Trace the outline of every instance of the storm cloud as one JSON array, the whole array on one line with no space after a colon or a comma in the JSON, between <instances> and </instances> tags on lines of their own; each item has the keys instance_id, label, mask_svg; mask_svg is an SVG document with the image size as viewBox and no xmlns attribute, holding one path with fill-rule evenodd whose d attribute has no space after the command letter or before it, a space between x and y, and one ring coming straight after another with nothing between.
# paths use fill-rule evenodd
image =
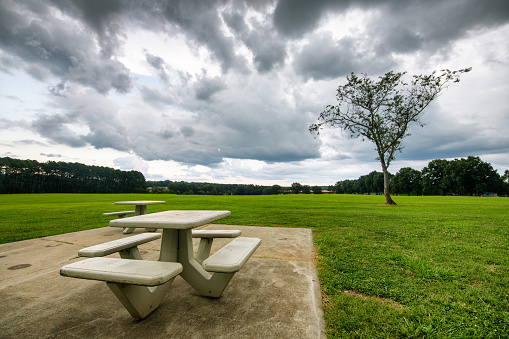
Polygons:
<instances>
[{"instance_id":1,"label":"storm cloud","mask_svg":"<svg viewBox=\"0 0 509 339\"><path fill-rule=\"evenodd\" d=\"M474 155L501 160L509 148L505 136L509 131L508 111L509 41L509 2L500 0L432 0L428 1L350 0L267 0L263 1L195 0L168 1L88 0L22 2L6 0L0 2L0 71L2 112L0 128L6 135L0 144L13 146L5 154L11 155L15 144L20 157L30 157L31 151L20 146L19 140L31 140L37 147L32 158L43 160L57 154L66 159L65 148L114 152L117 159L106 158L99 164L128 168L142 168L147 176L160 177L150 165L161 161L176 167L183 180L265 180L300 181L297 177L314 178L314 183L333 183L342 176L355 176L353 168L367 170L378 167L372 145L344 137L340 131L328 131L315 140L307 130L327 104L335 104L335 90L351 72L366 73L375 77L391 70L420 74L444 67L455 69L473 66L473 71L428 109L428 125L422 129L415 128L404 142L405 150L398 160L425 162L435 158L447 158Z\"/></svg>"}]
</instances>

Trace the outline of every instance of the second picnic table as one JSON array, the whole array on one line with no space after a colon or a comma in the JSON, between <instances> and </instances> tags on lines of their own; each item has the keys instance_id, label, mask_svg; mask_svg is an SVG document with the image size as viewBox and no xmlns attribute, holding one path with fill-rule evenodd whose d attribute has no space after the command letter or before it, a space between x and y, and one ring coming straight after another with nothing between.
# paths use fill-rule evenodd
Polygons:
<instances>
[{"instance_id":1,"label":"second picnic table","mask_svg":"<svg viewBox=\"0 0 509 339\"><path fill-rule=\"evenodd\" d=\"M158 204L163 204L166 202L164 201L138 200L140 201L122 201L116 202L113 204L118 205L135 205L135 210L134 214L135 216L148 214L147 213L147 205ZM136 228L132 227L127 227L129 228L124 228L123 234L128 234L132 232ZM147 230L152 232L156 231L156 228L146 228Z\"/></svg>"}]
</instances>

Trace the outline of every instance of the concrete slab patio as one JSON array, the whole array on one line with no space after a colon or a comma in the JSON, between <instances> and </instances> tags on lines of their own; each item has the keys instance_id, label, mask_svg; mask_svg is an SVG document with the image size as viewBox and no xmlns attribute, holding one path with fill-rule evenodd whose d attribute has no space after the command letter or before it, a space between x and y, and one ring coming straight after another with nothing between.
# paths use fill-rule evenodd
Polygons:
<instances>
[{"instance_id":1,"label":"concrete slab patio","mask_svg":"<svg viewBox=\"0 0 509 339\"><path fill-rule=\"evenodd\" d=\"M202 229L240 229L245 237L257 237L262 239L262 244L243 268L235 275L220 299L203 298L181 278L177 277L157 310L147 318L141 321L134 320L103 282L61 277L58 270L64 265L82 259L77 257L78 249L144 232L144 229L136 229L131 235L123 235L122 230L108 227L0 245L0 338L51 338L55 337L78 338L290 338L325 338L319 283L316 272L311 230L304 229L222 225L207 225ZM155 261L158 257L160 240L139 246L144 259ZM211 252L213 253L232 239L216 239Z\"/></svg>"}]
</instances>

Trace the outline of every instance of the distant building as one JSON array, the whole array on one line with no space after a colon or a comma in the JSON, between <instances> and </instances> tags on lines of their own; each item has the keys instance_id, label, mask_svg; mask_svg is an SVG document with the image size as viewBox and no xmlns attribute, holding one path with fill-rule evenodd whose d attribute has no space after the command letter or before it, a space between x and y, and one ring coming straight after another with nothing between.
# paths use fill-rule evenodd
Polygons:
<instances>
[{"instance_id":1,"label":"distant building","mask_svg":"<svg viewBox=\"0 0 509 339\"><path fill-rule=\"evenodd\" d=\"M160 190L164 192L164 191L168 190L168 187L160 186L162 187L149 187L147 188L148 192L152 193L152 192L156 190Z\"/></svg>"}]
</instances>

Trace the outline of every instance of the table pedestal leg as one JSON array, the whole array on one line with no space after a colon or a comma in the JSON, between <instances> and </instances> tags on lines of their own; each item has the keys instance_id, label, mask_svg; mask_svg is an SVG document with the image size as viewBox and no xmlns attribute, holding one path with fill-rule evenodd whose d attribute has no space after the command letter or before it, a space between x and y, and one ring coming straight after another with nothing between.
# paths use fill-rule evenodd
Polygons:
<instances>
[{"instance_id":1,"label":"table pedestal leg","mask_svg":"<svg viewBox=\"0 0 509 339\"><path fill-rule=\"evenodd\" d=\"M123 234L128 234L132 233L135 229L136 228L131 227L127 227L123 229ZM139 205L136 205L135 210L135 216L140 215L141 215L142 211Z\"/></svg>"},{"instance_id":2,"label":"table pedestal leg","mask_svg":"<svg viewBox=\"0 0 509 339\"><path fill-rule=\"evenodd\" d=\"M199 293L203 296L216 298L220 297L235 273L217 273L211 274L203 269L200 263L197 262L194 256L193 252L192 237L190 228L185 230L178 230L179 243L178 252L178 261L183 265L183 270L180 275Z\"/></svg>"},{"instance_id":3,"label":"table pedestal leg","mask_svg":"<svg viewBox=\"0 0 509 339\"><path fill-rule=\"evenodd\" d=\"M136 228L129 228L127 227L123 229L123 234L128 234L132 233L135 229Z\"/></svg>"},{"instance_id":4,"label":"table pedestal leg","mask_svg":"<svg viewBox=\"0 0 509 339\"><path fill-rule=\"evenodd\" d=\"M147 206L145 205L136 205L135 208L135 216L148 214L147 213ZM128 234L132 233L135 229L136 228L131 227L127 227L123 229L123 234ZM153 232L157 229L150 228L146 228L147 231Z\"/></svg>"},{"instance_id":5,"label":"table pedestal leg","mask_svg":"<svg viewBox=\"0 0 509 339\"><path fill-rule=\"evenodd\" d=\"M178 229L163 229L161 241L161 249L160 254L159 261L172 262L178 262L178 249L179 245L178 240L179 242Z\"/></svg>"},{"instance_id":6,"label":"table pedestal leg","mask_svg":"<svg viewBox=\"0 0 509 339\"><path fill-rule=\"evenodd\" d=\"M145 205L136 205L135 208L135 216L138 215L142 215L147 214L147 206Z\"/></svg>"},{"instance_id":7,"label":"table pedestal leg","mask_svg":"<svg viewBox=\"0 0 509 339\"><path fill-rule=\"evenodd\" d=\"M135 216L138 215L144 215L148 213L147 210L147 205L136 205L135 212ZM154 232L158 229L154 228L146 228L147 231L152 232ZM134 228L131 229L134 230Z\"/></svg>"},{"instance_id":8,"label":"table pedestal leg","mask_svg":"<svg viewBox=\"0 0 509 339\"><path fill-rule=\"evenodd\" d=\"M175 278L173 278L161 286L150 287L115 283L107 283L108 286L128 311L135 319L140 320L146 317L158 307L164 295L170 287Z\"/></svg>"}]
</instances>

